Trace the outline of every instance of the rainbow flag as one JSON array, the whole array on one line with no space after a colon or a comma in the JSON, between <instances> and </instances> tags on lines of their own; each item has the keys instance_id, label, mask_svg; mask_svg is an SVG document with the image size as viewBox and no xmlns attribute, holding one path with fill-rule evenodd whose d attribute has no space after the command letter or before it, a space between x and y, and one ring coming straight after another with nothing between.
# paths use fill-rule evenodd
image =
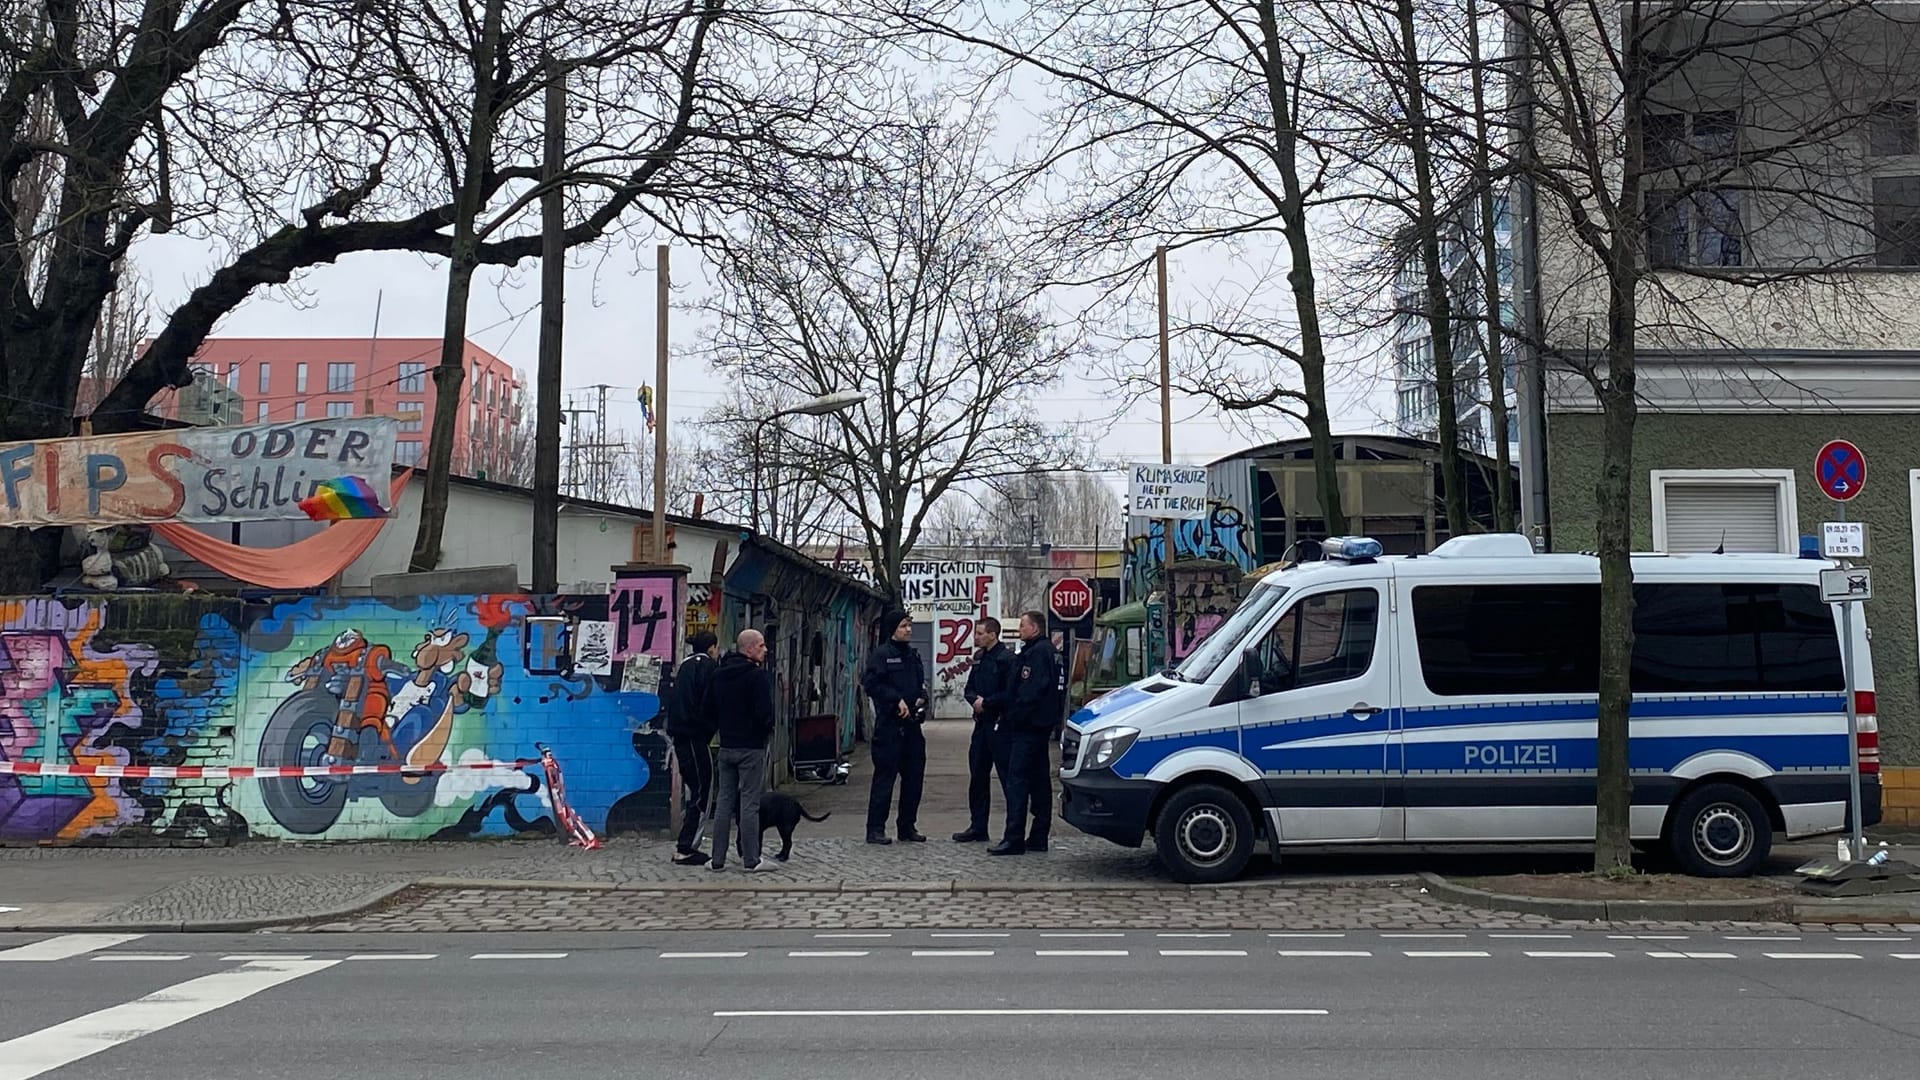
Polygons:
<instances>
[{"instance_id":1,"label":"rainbow flag","mask_svg":"<svg viewBox=\"0 0 1920 1080\"><path fill-rule=\"evenodd\" d=\"M327 521L384 517L388 513L382 506L375 491L364 481L357 477L349 476L317 483L309 496L296 504L311 520Z\"/></svg>"}]
</instances>

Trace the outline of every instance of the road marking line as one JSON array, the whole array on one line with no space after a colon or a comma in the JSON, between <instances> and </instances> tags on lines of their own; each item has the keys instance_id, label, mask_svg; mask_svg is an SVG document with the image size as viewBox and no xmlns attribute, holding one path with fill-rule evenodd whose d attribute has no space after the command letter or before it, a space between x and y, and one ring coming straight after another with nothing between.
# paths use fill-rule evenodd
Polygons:
<instances>
[{"instance_id":1,"label":"road marking line","mask_svg":"<svg viewBox=\"0 0 1920 1080\"><path fill-rule=\"evenodd\" d=\"M714 1011L714 1018L873 1018L896 1017L1003 1017L1020 1016L1053 1017L1111 1016L1185 1016L1208 1017L1244 1016L1327 1016L1326 1009L1233 1008L1219 1009L1111 1009L1036 1008L1028 1009L780 1010Z\"/></svg>"},{"instance_id":2,"label":"road marking line","mask_svg":"<svg viewBox=\"0 0 1920 1080\"><path fill-rule=\"evenodd\" d=\"M866 950L794 950L787 953L788 958L856 958L869 956L870 952Z\"/></svg>"},{"instance_id":3,"label":"road marking line","mask_svg":"<svg viewBox=\"0 0 1920 1080\"><path fill-rule=\"evenodd\" d=\"M1647 954L1650 958L1667 959L1722 960L1730 960L1737 959L1737 955L1732 953L1714 952L1651 952Z\"/></svg>"},{"instance_id":4,"label":"road marking line","mask_svg":"<svg viewBox=\"0 0 1920 1080\"><path fill-rule=\"evenodd\" d=\"M1193 958L1216 957L1244 957L1248 955L1247 950L1232 950L1184 949L1161 949L1158 954L1163 957L1186 957Z\"/></svg>"},{"instance_id":5,"label":"road marking line","mask_svg":"<svg viewBox=\"0 0 1920 1080\"><path fill-rule=\"evenodd\" d=\"M1608 951L1525 951L1524 955L1530 958L1562 958L1571 959L1575 958L1596 959L1602 958L1609 959L1615 958L1615 954Z\"/></svg>"},{"instance_id":6,"label":"road marking line","mask_svg":"<svg viewBox=\"0 0 1920 1080\"><path fill-rule=\"evenodd\" d=\"M1038 937L1053 939L1104 939L1123 938L1127 935L1123 932L1041 932Z\"/></svg>"},{"instance_id":7,"label":"road marking line","mask_svg":"<svg viewBox=\"0 0 1920 1080\"><path fill-rule=\"evenodd\" d=\"M347 957L347 961L382 961L386 960L403 961L428 961L437 959L438 954L378 953L380 954L355 954Z\"/></svg>"},{"instance_id":8,"label":"road marking line","mask_svg":"<svg viewBox=\"0 0 1920 1080\"><path fill-rule=\"evenodd\" d=\"M1858 954L1848 953L1806 953L1802 952L1788 953L1770 953L1762 953L1765 958L1774 959L1843 960L1856 960L1861 958Z\"/></svg>"},{"instance_id":9,"label":"road marking line","mask_svg":"<svg viewBox=\"0 0 1920 1080\"><path fill-rule=\"evenodd\" d=\"M0 962L44 962L62 960L137 940L144 936L140 934L68 934L54 937L0 952Z\"/></svg>"},{"instance_id":10,"label":"road marking line","mask_svg":"<svg viewBox=\"0 0 1920 1080\"><path fill-rule=\"evenodd\" d=\"M1378 936L1384 939L1464 939L1467 935L1463 933L1383 933Z\"/></svg>"},{"instance_id":11,"label":"road marking line","mask_svg":"<svg viewBox=\"0 0 1920 1080\"><path fill-rule=\"evenodd\" d=\"M1218 939L1229 938L1233 936L1231 932L1161 932L1154 935L1158 938L1177 939Z\"/></svg>"},{"instance_id":12,"label":"road marking line","mask_svg":"<svg viewBox=\"0 0 1920 1080\"><path fill-rule=\"evenodd\" d=\"M1920 953L1892 953L1889 958L1901 960L1920 960Z\"/></svg>"},{"instance_id":13,"label":"road marking line","mask_svg":"<svg viewBox=\"0 0 1920 1080\"><path fill-rule=\"evenodd\" d=\"M812 936L816 939L887 939L892 937L892 933L817 933Z\"/></svg>"},{"instance_id":14,"label":"road marking line","mask_svg":"<svg viewBox=\"0 0 1920 1080\"><path fill-rule=\"evenodd\" d=\"M1090 949L1086 950L1035 950L1035 956L1040 957L1123 957L1131 955L1129 950L1107 950Z\"/></svg>"},{"instance_id":15,"label":"road marking line","mask_svg":"<svg viewBox=\"0 0 1920 1080\"><path fill-rule=\"evenodd\" d=\"M1609 940L1648 941L1682 941L1690 939L1690 935L1608 935Z\"/></svg>"},{"instance_id":16,"label":"road marking line","mask_svg":"<svg viewBox=\"0 0 1920 1080\"><path fill-rule=\"evenodd\" d=\"M1268 938L1300 939L1337 939L1346 937L1346 933L1340 932L1275 932L1267 934Z\"/></svg>"},{"instance_id":17,"label":"road marking line","mask_svg":"<svg viewBox=\"0 0 1920 1080\"><path fill-rule=\"evenodd\" d=\"M1368 957L1374 955L1369 951L1351 950L1347 951L1337 950L1279 950L1277 954L1282 957L1305 958Z\"/></svg>"},{"instance_id":18,"label":"road marking line","mask_svg":"<svg viewBox=\"0 0 1920 1080\"><path fill-rule=\"evenodd\" d=\"M928 935L932 938L937 939L1007 938L1011 937L1011 933L1001 932L935 932Z\"/></svg>"},{"instance_id":19,"label":"road marking line","mask_svg":"<svg viewBox=\"0 0 1920 1080\"><path fill-rule=\"evenodd\" d=\"M1910 937L1878 934L1861 934L1859 935L1835 935L1832 940L1852 942L1870 942L1874 943L1887 942L1904 942L1912 940Z\"/></svg>"},{"instance_id":20,"label":"road marking line","mask_svg":"<svg viewBox=\"0 0 1920 1080\"><path fill-rule=\"evenodd\" d=\"M659 959L731 959L744 958L749 954L745 951L687 951L683 952L663 952L659 953Z\"/></svg>"},{"instance_id":21,"label":"road marking line","mask_svg":"<svg viewBox=\"0 0 1920 1080\"><path fill-rule=\"evenodd\" d=\"M1795 942L1803 939L1799 936L1790 935L1786 936L1775 935L1771 936L1741 936L1727 935L1722 939L1728 941L1759 942Z\"/></svg>"},{"instance_id":22,"label":"road marking line","mask_svg":"<svg viewBox=\"0 0 1920 1080\"><path fill-rule=\"evenodd\" d=\"M98 1053L236 1003L261 992L336 965L331 959L253 963L237 969L203 976L161 989L138 999L98 1011L0 1043L0 1080L28 1080Z\"/></svg>"},{"instance_id":23,"label":"road marking line","mask_svg":"<svg viewBox=\"0 0 1920 1080\"><path fill-rule=\"evenodd\" d=\"M470 958L474 960L513 960L536 959L562 959L569 955L565 952L485 952L473 954Z\"/></svg>"},{"instance_id":24,"label":"road marking line","mask_svg":"<svg viewBox=\"0 0 1920 1080\"><path fill-rule=\"evenodd\" d=\"M1501 940L1570 940L1573 935L1564 933L1490 933L1486 936L1492 939Z\"/></svg>"},{"instance_id":25,"label":"road marking line","mask_svg":"<svg viewBox=\"0 0 1920 1080\"><path fill-rule=\"evenodd\" d=\"M1410 958L1490 958L1490 953L1484 951L1464 950L1453 950L1423 951L1405 951L1404 955Z\"/></svg>"},{"instance_id":26,"label":"road marking line","mask_svg":"<svg viewBox=\"0 0 1920 1080\"><path fill-rule=\"evenodd\" d=\"M243 963L264 962L293 961L308 960L310 956L303 954L233 954L220 957L223 962L239 962Z\"/></svg>"},{"instance_id":27,"label":"road marking line","mask_svg":"<svg viewBox=\"0 0 1920 1080\"><path fill-rule=\"evenodd\" d=\"M191 954L135 953L102 953L88 958L94 962L131 962L176 961L189 959Z\"/></svg>"},{"instance_id":28,"label":"road marking line","mask_svg":"<svg viewBox=\"0 0 1920 1080\"><path fill-rule=\"evenodd\" d=\"M944 957L990 957L995 955L995 951L990 949L980 950L943 949L939 950L913 950L910 956L931 958Z\"/></svg>"}]
</instances>

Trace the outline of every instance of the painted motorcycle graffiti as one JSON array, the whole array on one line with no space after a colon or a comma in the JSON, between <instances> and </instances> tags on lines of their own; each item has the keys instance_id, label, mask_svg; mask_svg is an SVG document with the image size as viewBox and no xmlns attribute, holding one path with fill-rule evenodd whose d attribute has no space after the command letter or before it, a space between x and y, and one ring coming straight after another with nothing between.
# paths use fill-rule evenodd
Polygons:
<instances>
[{"instance_id":1,"label":"painted motorcycle graffiti","mask_svg":"<svg viewBox=\"0 0 1920 1080\"><path fill-rule=\"evenodd\" d=\"M263 730L257 759L261 766L400 765L418 769L441 762L459 716L485 707L503 674L495 646L506 619L486 619L488 634L469 657L469 635L452 628L454 620L444 616L410 652L411 665L399 663L388 646L371 642L357 629L342 630L327 646L289 666L284 680L301 687L277 706ZM432 805L440 773L262 779L262 800L273 819L292 834L315 835L331 829L351 799L376 798L396 817L416 817Z\"/></svg>"}]
</instances>

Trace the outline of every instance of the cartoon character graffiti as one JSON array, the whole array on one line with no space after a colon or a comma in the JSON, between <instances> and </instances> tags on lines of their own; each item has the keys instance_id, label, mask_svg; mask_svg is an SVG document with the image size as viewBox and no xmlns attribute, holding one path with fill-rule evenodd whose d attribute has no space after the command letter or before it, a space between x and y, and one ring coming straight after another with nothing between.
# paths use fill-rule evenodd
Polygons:
<instances>
[{"instance_id":1,"label":"cartoon character graffiti","mask_svg":"<svg viewBox=\"0 0 1920 1080\"><path fill-rule=\"evenodd\" d=\"M468 658L469 636L453 628L454 615L444 612L410 653L411 667L396 663L388 646L368 642L358 630L343 630L328 646L290 666L285 679L302 687L276 707L260 739L260 765L402 764L417 769L438 763L449 744L456 716L484 707L503 674L496 652L497 637L508 622L504 610L483 619L489 634ZM393 815L413 818L432 805L437 772L348 777L291 777L261 779L263 801L272 817L290 832L309 835L325 832L335 823L350 798L376 796Z\"/></svg>"}]
</instances>

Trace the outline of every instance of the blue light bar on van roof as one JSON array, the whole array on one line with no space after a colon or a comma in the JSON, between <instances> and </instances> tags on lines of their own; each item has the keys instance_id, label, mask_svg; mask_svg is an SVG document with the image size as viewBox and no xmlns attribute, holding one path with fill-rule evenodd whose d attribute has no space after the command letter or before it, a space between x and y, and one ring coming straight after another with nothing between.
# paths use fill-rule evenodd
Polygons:
<instances>
[{"instance_id":1,"label":"blue light bar on van roof","mask_svg":"<svg viewBox=\"0 0 1920 1080\"><path fill-rule=\"evenodd\" d=\"M1383 555L1383 547L1380 542L1372 538L1349 536L1329 538L1321 543L1324 558L1331 560L1362 561L1375 559Z\"/></svg>"}]
</instances>

